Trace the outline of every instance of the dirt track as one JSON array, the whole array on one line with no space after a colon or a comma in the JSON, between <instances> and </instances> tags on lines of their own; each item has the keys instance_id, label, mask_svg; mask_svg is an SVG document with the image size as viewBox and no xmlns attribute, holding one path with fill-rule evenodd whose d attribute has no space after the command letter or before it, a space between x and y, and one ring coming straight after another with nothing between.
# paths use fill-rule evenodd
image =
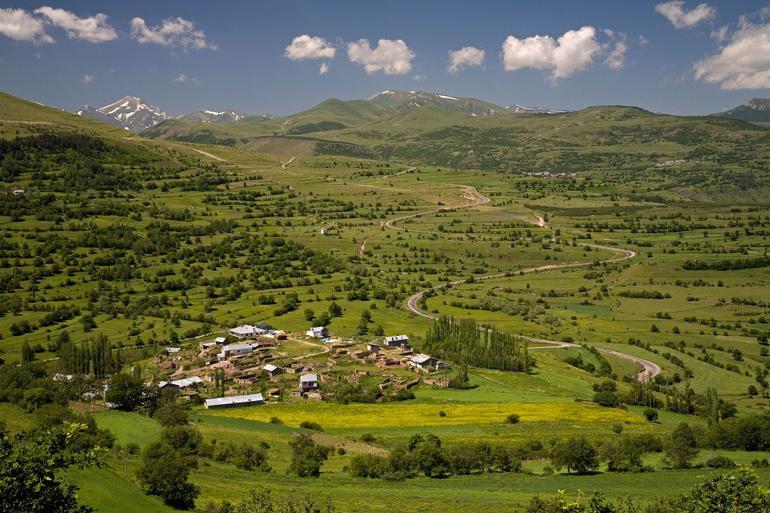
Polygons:
<instances>
[{"instance_id":1,"label":"dirt track","mask_svg":"<svg viewBox=\"0 0 770 513\"><path fill-rule=\"evenodd\" d=\"M481 204L489 203L490 199L481 193L473 186L466 186L464 194L472 202L452 207L445 207L398 217L388 220L383 224L387 228L396 230L403 229L396 226L397 222L403 220L441 211L471 208ZM655 363L636 356L609 349L597 347L599 352L620 358L632 361L640 365L642 369L635 377L640 381L645 381L658 375L661 371L660 366ZM439 291L451 285L458 285L464 283L465 279L439 285L416 293L407 298L406 307L415 314L428 319L435 320L436 316L422 310L419 306L419 302L429 290ZM594 262L580 261L545 265L511 271L519 274L532 273L586 266L590 265ZM544 339L521 336L524 340L533 343L546 344L546 346L536 346L529 349L537 350L581 347L580 344ZM636 257L636 252L627 249L584 243L583 246L610 251L620 255L604 260L604 262L616 262ZM508 273L503 272L474 277L478 280L488 280L505 277ZM545 225L543 218L538 216L535 224L541 227Z\"/></svg>"}]
</instances>

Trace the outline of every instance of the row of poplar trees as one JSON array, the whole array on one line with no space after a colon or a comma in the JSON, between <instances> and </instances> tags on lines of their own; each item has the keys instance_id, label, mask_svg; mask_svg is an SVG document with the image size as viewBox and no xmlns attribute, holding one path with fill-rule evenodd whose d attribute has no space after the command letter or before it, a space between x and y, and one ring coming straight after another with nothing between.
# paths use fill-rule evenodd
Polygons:
<instances>
[{"instance_id":1,"label":"row of poplar trees","mask_svg":"<svg viewBox=\"0 0 770 513\"><path fill-rule=\"evenodd\" d=\"M472 319L457 320L450 316L440 316L434 323L427 333L424 347L425 351L436 357L477 367L502 370L527 372L531 365L526 342L511 334L502 332L493 327L479 325Z\"/></svg>"},{"instance_id":2,"label":"row of poplar trees","mask_svg":"<svg viewBox=\"0 0 770 513\"><path fill-rule=\"evenodd\" d=\"M122 366L122 361L120 349L113 352L111 345L105 335L99 334L88 343L78 344L69 341L63 342L58 353L60 360L62 372L70 374L90 374L96 378L101 379L115 372L119 372Z\"/></svg>"}]
</instances>

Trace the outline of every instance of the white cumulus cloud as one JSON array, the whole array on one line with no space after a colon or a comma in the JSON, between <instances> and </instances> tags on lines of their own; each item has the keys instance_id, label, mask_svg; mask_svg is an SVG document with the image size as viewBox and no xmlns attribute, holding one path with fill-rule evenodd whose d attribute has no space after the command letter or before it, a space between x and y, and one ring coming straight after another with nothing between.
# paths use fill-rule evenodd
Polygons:
<instances>
[{"instance_id":1,"label":"white cumulus cloud","mask_svg":"<svg viewBox=\"0 0 770 513\"><path fill-rule=\"evenodd\" d=\"M403 40L379 39L377 46L372 49L367 39L361 39L356 42L347 43L347 55L351 62L363 65L367 74L372 74L382 70L387 75L403 75L409 73L412 68L411 60L416 56Z\"/></svg>"},{"instance_id":2,"label":"white cumulus cloud","mask_svg":"<svg viewBox=\"0 0 770 513\"><path fill-rule=\"evenodd\" d=\"M329 63L327 62L322 62L319 67L319 74L324 75L328 73L329 69Z\"/></svg>"},{"instance_id":3,"label":"white cumulus cloud","mask_svg":"<svg viewBox=\"0 0 770 513\"><path fill-rule=\"evenodd\" d=\"M760 89L770 88L770 24L753 24L743 18L737 31L727 38L727 42L717 54L697 62L693 66L695 78L710 83L718 83L723 90Z\"/></svg>"},{"instance_id":4,"label":"white cumulus cloud","mask_svg":"<svg viewBox=\"0 0 770 513\"><path fill-rule=\"evenodd\" d=\"M520 39L512 35L507 37L502 44L502 59L505 71L513 71L528 68L550 71L551 77L554 81L568 77L589 67L596 56L602 52L602 46L597 39L597 29L591 26L584 26L577 30L569 30L557 39L547 35L537 35Z\"/></svg>"},{"instance_id":5,"label":"white cumulus cloud","mask_svg":"<svg viewBox=\"0 0 770 513\"><path fill-rule=\"evenodd\" d=\"M604 64L608 66L611 70L616 71L622 69L625 65L625 57L628 47L627 36L624 34L620 34L619 39L612 44L611 45L611 49L604 60Z\"/></svg>"},{"instance_id":6,"label":"white cumulus cloud","mask_svg":"<svg viewBox=\"0 0 770 513\"><path fill-rule=\"evenodd\" d=\"M117 39L117 34L115 30L107 21L107 15L100 13L89 17L81 18L71 12L58 8L44 6L33 11L47 19L50 23L63 29L69 38L87 41L93 43L98 43L110 41Z\"/></svg>"},{"instance_id":7,"label":"white cumulus cloud","mask_svg":"<svg viewBox=\"0 0 770 513\"><path fill-rule=\"evenodd\" d=\"M455 51L449 51L449 64L447 70L451 73L457 73L466 67L478 67L483 64L485 57L485 51L475 47L467 46Z\"/></svg>"},{"instance_id":8,"label":"white cumulus cloud","mask_svg":"<svg viewBox=\"0 0 770 513\"><path fill-rule=\"evenodd\" d=\"M83 75L82 82L85 84L89 84L94 80L94 76L92 74L86 73Z\"/></svg>"},{"instance_id":9,"label":"white cumulus cloud","mask_svg":"<svg viewBox=\"0 0 770 513\"><path fill-rule=\"evenodd\" d=\"M294 38L291 43L285 49L284 56L292 60L298 61L305 60L330 59L334 58L337 49L328 41L324 37L311 36L307 34L303 34Z\"/></svg>"},{"instance_id":10,"label":"white cumulus cloud","mask_svg":"<svg viewBox=\"0 0 770 513\"><path fill-rule=\"evenodd\" d=\"M0 33L14 40L30 42L37 44L48 43L53 43L54 39L45 32L45 23L41 20L33 16L28 12L22 9L7 8L7 9L0 8Z\"/></svg>"},{"instance_id":11,"label":"white cumulus cloud","mask_svg":"<svg viewBox=\"0 0 770 513\"><path fill-rule=\"evenodd\" d=\"M204 32L196 27L194 22L179 17L163 19L161 25L153 27L148 26L143 18L136 17L131 20L131 27L130 34L132 38L141 44L158 44L163 46L178 47L185 49L217 49L216 45L208 42Z\"/></svg>"},{"instance_id":12,"label":"white cumulus cloud","mask_svg":"<svg viewBox=\"0 0 770 513\"><path fill-rule=\"evenodd\" d=\"M671 22L673 26L679 29L686 29L691 28L700 23L714 18L716 15L716 9L708 4L704 3L699 4L691 10L686 10L684 1L680 0L667 1L669 2L660 3L655 6L655 11L662 15Z\"/></svg>"}]
</instances>

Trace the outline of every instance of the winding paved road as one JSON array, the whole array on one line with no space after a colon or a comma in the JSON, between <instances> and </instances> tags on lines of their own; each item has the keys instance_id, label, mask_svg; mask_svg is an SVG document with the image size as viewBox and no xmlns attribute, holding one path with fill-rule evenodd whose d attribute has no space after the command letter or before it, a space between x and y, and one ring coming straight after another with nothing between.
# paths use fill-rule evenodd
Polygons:
<instances>
[{"instance_id":1,"label":"winding paved road","mask_svg":"<svg viewBox=\"0 0 770 513\"><path fill-rule=\"evenodd\" d=\"M471 208L481 204L489 203L491 199L481 193L473 186L465 186L465 196L473 201L466 204L451 207L447 207L396 217L385 222L384 226L390 229L403 229L394 225L399 221L441 211ZM640 381L646 381L660 374L661 370L660 366L653 362L636 356L605 348L597 347L598 352L619 358L632 361L643 367L636 377ZM406 305L409 310L419 316L433 320L437 317L421 309L419 303L423 296L429 291L438 291L448 287L465 283L464 279L437 285L411 295L407 300ZM515 274L522 274L561 269L588 266L594 262L588 261L545 265L510 271ZM578 243L584 246L613 252L617 255L603 261L606 262L616 262L636 257L636 252L626 249L587 243ZM521 336L519 337L533 343L548 344L544 346L538 346L529 348L535 350L580 347L582 345L568 342ZM510 272L498 272L474 277L478 280L487 280L504 277Z\"/></svg>"}]
</instances>

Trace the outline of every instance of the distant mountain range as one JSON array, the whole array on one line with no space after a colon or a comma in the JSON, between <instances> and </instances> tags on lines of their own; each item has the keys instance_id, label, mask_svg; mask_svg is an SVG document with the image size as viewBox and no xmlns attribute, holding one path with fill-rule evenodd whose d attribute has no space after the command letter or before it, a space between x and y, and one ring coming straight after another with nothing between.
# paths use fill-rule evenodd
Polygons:
<instances>
[{"instance_id":1,"label":"distant mountain range","mask_svg":"<svg viewBox=\"0 0 770 513\"><path fill-rule=\"evenodd\" d=\"M126 96L110 104L97 108L86 105L77 110L75 114L100 121L138 133L153 127L166 120L173 119L179 119L193 123L228 123L240 121L249 117L247 114L230 110L216 111L206 109L186 114L177 118L164 112L161 108L150 104L135 96ZM269 119L271 116L257 116L257 119Z\"/></svg>"},{"instance_id":2,"label":"distant mountain range","mask_svg":"<svg viewBox=\"0 0 770 513\"><path fill-rule=\"evenodd\" d=\"M770 127L770 99L753 98L744 104L724 112L713 114L717 116L745 121L767 127Z\"/></svg>"},{"instance_id":3,"label":"distant mountain range","mask_svg":"<svg viewBox=\"0 0 770 513\"><path fill-rule=\"evenodd\" d=\"M508 107L473 98L464 98L438 93L415 91L385 90L365 100L353 100L347 101L332 99L323 102L305 113L318 109L337 110L340 115L346 110L355 117L363 115L370 121L377 119L423 107L432 107L473 117L490 117L511 114L558 114L568 112L564 110L513 105ZM126 96L110 104L97 108L86 105L77 110L76 114L104 122L138 133L152 128L165 121L178 121L195 124L221 124L245 121L262 121L272 119L269 115L249 115L245 113L229 110L215 110L205 109L180 116L173 116L135 96ZM295 129L292 134L297 135L314 131L318 128L326 129L343 128L350 124L340 121L336 121L339 125L325 125L318 127L313 126ZM301 120L304 113L299 113L289 117Z\"/></svg>"}]
</instances>

